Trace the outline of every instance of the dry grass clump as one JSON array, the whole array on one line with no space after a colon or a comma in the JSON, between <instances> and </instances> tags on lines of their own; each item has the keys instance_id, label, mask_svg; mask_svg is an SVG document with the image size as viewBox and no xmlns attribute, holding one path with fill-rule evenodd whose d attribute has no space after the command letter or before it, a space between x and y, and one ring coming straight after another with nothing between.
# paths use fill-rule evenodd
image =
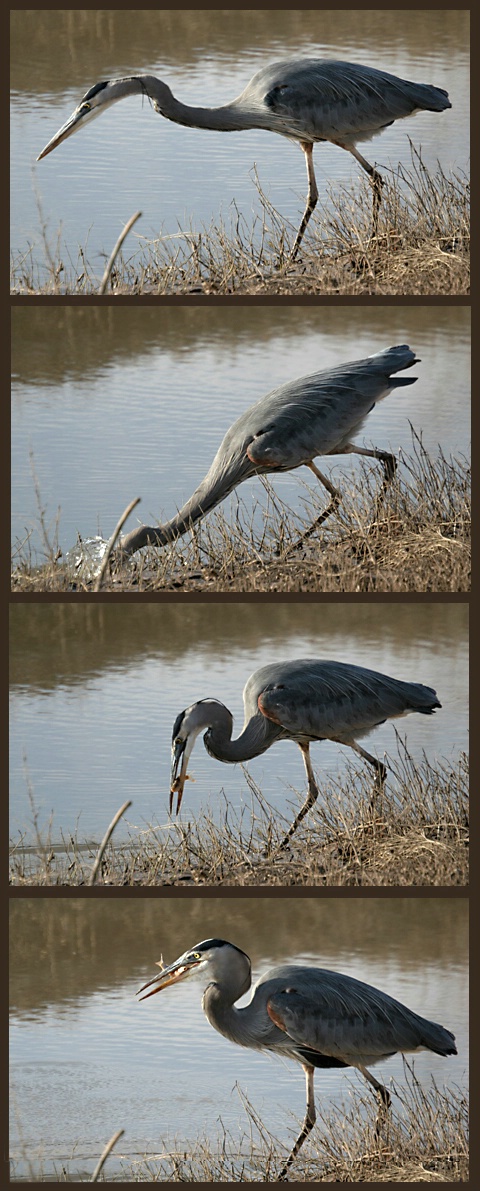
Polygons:
<instances>
[{"instance_id":1,"label":"dry grass clump","mask_svg":"<svg viewBox=\"0 0 480 1191\"><path fill-rule=\"evenodd\" d=\"M352 188L339 188L328 208L319 202L297 259L292 262L289 256L297 229L284 221L263 192L255 170L253 178L261 199L262 213L250 226L233 203L230 228L220 220L201 230L180 230L174 235L162 236L118 257L109 277L112 294L200 294L297 295L302 294L382 295L469 294L469 180L458 171L446 176L439 163L435 172L428 171L419 152L410 141L411 165L409 171L400 165L396 174L386 173L377 235L372 237L372 196L369 182L361 176ZM45 227L41 218L48 281L41 281L30 250L12 261L11 293L88 294L99 291L100 281L81 248L77 259L66 264L59 234L55 248L48 244Z\"/></svg>"},{"instance_id":2,"label":"dry grass clump","mask_svg":"<svg viewBox=\"0 0 480 1191\"><path fill-rule=\"evenodd\" d=\"M362 462L358 477L349 484L342 481L342 502L326 523L297 550L291 547L322 511L323 491L305 484L304 517L301 525L286 504L279 501L271 484L261 477L266 496L261 512L261 529L256 507L249 515L237 493L235 509L228 520L222 506L175 543L162 549L147 548L105 577L102 589L117 592L131 591L232 592L463 592L470 590L470 466L464 458L446 458L440 448L436 459L429 455L412 427L412 454L403 456L394 481L384 490L378 464ZM95 583L90 569L65 565L58 557L58 526L52 545L41 522L46 565L33 568L28 539L15 545L13 556L12 591L90 591Z\"/></svg>"},{"instance_id":3,"label":"dry grass clump","mask_svg":"<svg viewBox=\"0 0 480 1191\"><path fill-rule=\"evenodd\" d=\"M466 886L468 882L468 765L465 753L454 763L414 762L397 734L397 757L386 760L389 772L385 789L372 800L371 775L350 763L346 778L322 781L321 796L295 833L287 849L279 846L294 816L286 817L268 803L245 769L251 804L236 814L224 798L221 819L203 811L194 821L174 820L167 827L149 825L132 833L127 843L107 845L99 869L99 880L105 885L144 886L278 886ZM11 846L10 877L12 886L88 885L98 845L73 838L52 840L52 823L42 837L35 817L36 844L26 847L22 838Z\"/></svg>"}]
</instances>

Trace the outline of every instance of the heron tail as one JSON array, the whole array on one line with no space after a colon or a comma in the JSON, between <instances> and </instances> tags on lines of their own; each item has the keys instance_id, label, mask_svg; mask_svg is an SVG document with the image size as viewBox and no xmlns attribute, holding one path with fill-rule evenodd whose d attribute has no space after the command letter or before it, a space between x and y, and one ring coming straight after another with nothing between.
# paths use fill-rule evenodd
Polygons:
<instances>
[{"instance_id":1,"label":"heron tail","mask_svg":"<svg viewBox=\"0 0 480 1191\"><path fill-rule=\"evenodd\" d=\"M454 1034L438 1023L430 1022L424 1022L425 1028L422 1037L422 1045L433 1052L442 1056L455 1055L458 1053L455 1043L455 1038Z\"/></svg>"},{"instance_id":2,"label":"heron tail","mask_svg":"<svg viewBox=\"0 0 480 1191\"><path fill-rule=\"evenodd\" d=\"M432 85L422 84L415 84L415 101L422 110L433 111L443 111L452 107L447 91Z\"/></svg>"}]
</instances>

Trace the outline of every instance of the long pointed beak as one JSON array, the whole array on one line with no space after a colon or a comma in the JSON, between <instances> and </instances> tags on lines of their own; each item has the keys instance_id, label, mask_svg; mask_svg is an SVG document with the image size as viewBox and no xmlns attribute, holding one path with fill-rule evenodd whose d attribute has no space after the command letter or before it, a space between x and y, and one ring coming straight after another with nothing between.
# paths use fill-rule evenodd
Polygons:
<instances>
[{"instance_id":1,"label":"long pointed beak","mask_svg":"<svg viewBox=\"0 0 480 1191\"><path fill-rule=\"evenodd\" d=\"M144 1000L167 987L184 979L198 966L199 961L183 962L178 960L170 966L162 969L162 971L145 984L137 993L140 1000Z\"/></svg>"},{"instance_id":2,"label":"long pointed beak","mask_svg":"<svg viewBox=\"0 0 480 1191\"><path fill-rule=\"evenodd\" d=\"M187 740L175 742L172 748L171 782L169 806L169 812L170 816L172 812L174 794L177 793L177 798L176 815L178 815L181 805L185 783L188 778L187 769L190 752L187 748Z\"/></svg>"},{"instance_id":3,"label":"long pointed beak","mask_svg":"<svg viewBox=\"0 0 480 1191\"><path fill-rule=\"evenodd\" d=\"M43 149L37 158L37 162L41 160L66 139L75 132L83 119L87 116L91 117L96 114L87 105L80 105L59 130Z\"/></svg>"}]
</instances>

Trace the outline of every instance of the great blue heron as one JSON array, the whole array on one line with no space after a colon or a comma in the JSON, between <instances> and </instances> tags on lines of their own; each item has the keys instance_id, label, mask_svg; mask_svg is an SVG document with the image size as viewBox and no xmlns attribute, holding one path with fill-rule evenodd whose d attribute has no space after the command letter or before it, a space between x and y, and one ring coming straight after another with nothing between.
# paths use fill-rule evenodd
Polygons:
<instances>
[{"instance_id":1,"label":"great blue heron","mask_svg":"<svg viewBox=\"0 0 480 1191\"><path fill-rule=\"evenodd\" d=\"M441 111L451 107L447 92L434 86L410 82L374 68L340 61L317 59L291 59L266 66L256 73L241 94L230 103L214 109L188 106L176 99L167 85L154 76L144 75L100 82L89 89L71 116L40 153L38 160L44 157L69 136L114 102L133 94L148 95L158 113L183 126L223 131L239 131L257 128L275 132L300 143L305 154L308 180L308 192L305 210L290 256L295 257L318 198L318 193L313 164L313 147L315 142L328 141L352 153L372 181L374 197L374 230L383 181L380 175L358 151L355 144L369 139L396 120L414 114L420 110Z\"/></svg>"},{"instance_id":2,"label":"great blue heron","mask_svg":"<svg viewBox=\"0 0 480 1191\"><path fill-rule=\"evenodd\" d=\"M161 961L162 971L139 990L142 1000L197 972L204 972L209 982L203 995L202 1006L210 1024L229 1040L243 1046L295 1060L302 1065L306 1078L306 1113L304 1123L291 1152L278 1177L282 1180L315 1123L314 1067L355 1067L371 1083L384 1107L390 1106L390 1094L366 1068L395 1054L429 1050L442 1056L457 1054L454 1035L442 1026L421 1017L385 993L355 978L324 969L290 964L277 967L265 974L256 984L249 1004L240 1010L233 1004L251 988L251 965L249 957L233 944L219 939L209 939L196 945L166 968Z\"/></svg>"},{"instance_id":3,"label":"great blue heron","mask_svg":"<svg viewBox=\"0 0 480 1191\"><path fill-rule=\"evenodd\" d=\"M280 846L284 847L319 795L312 768L309 750L311 742L326 740L349 746L375 768L377 783L382 784L386 776L386 766L358 744L357 738L367 736L378 724L414 711L429 715L441 707L434 689L417 683L408 683L356 665L326 660L307 659L270 664L255 671L247 681L243 694L245 718L244 728L238 739L232 741L233 718L231 713L219 700L208 698L198 701L178 715L173 728L170 814L173 806L173 795L177 793L176 814L180 810L190 754L199 733L205 729L204 743L208 753L218 760L229 762L247 761L263 753L279 740L294 740L301 749L307 775L308 791L305 801Z\"/></svg>"},{"instance_id":4,"label":"great blue heron","mask_svg":"<svg viewBox=\"0 0 480 1191\"><path fill-rule=\"evenodd\" d=\"M285 384L268 394L243 413L226 433L208 472L189 500L169 522L160 526L139 526L121 539L120 552L129 556L145 545L163 546L183 535L245 480L254 476L292 470L306 465L327 490L331 498L328 508L300 538L300 543L323 523L338 504L342 494L313 462L315 456L354 453L378 459L383 463L386 484L394 477L396 466L395 456L383 451L354 445L351 440L360 430L375 404L395 389L414 384L417 377L399 378L390 375L420 362L408 346L402 345L382 351L370 357L321 371ZM176 453L182 458L181 443Z\"/></svg>"}]
</instances>

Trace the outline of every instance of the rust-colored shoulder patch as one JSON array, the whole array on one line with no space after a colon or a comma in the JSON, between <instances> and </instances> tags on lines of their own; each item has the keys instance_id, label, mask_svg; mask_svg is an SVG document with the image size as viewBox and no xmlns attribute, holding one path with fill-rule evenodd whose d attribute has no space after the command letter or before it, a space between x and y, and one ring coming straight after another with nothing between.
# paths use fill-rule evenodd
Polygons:
<instances>
[{"instance_id":1,"label":"rust-colored shoulder patch","mask_svg":"<svg viewBox=\"0 0 480 1191\"><path fill-rule=\"evenodd\" d=\"M275 468L282 467L284 461L281 459L275 459L270 456L266 458L262 451L260 458L255 458L255 439L250 444L246 451L247 456L254 465L266 468L270 467Z\"/></svg>"},{"instance_id":2,"label":"rust-colored shoulder patch","mask_svg":"<svg viewBox=\"0 0 480 1191\"><path fill-rule=\"evenodd\" d=\"M267 1000L267 1011L271 1019L277 1027L278 1026L282 1031L286 1032L286 1028L283 1022L277 1012L273 1009L269 1000Z\"/></svg>"},{"instance_id":3,"label":"rust-colored shoulder patch","mask_svg":"<svg viewBox=\"0 0 480 1191\"><path fill-rule=\"evenodd\" d=\"M262 702L263 693L258 696L257 704L259 709L264 716L274 722L283 727L281 719L276 716L273 712L266 710Z\"/></svg>"}]
</instances>

